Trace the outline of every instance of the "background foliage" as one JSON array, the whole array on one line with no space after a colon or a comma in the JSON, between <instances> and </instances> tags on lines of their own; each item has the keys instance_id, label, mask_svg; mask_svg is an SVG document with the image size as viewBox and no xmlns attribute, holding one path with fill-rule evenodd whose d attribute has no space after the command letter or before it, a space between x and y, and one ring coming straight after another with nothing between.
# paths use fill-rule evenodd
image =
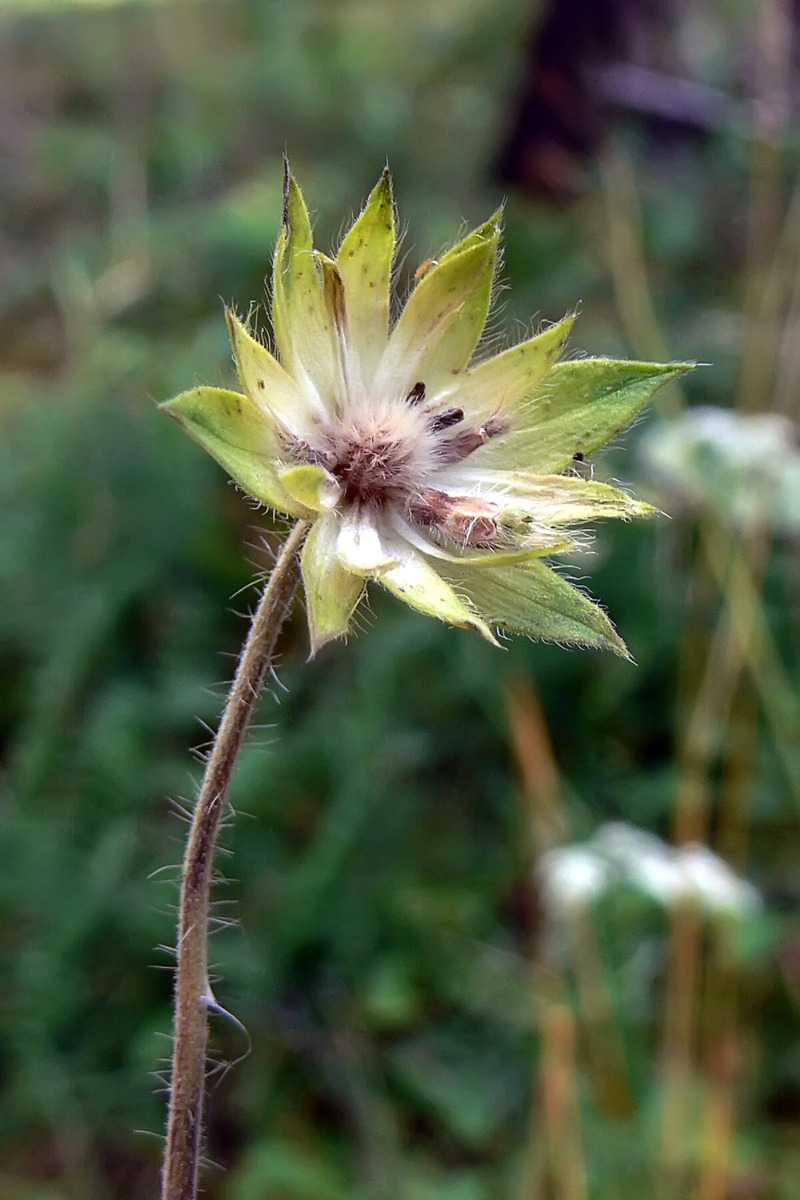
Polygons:
<instances>
[{"instance_id":1,"label":"background foliage","mask_svg":"<svg viewBox=\"0 0 800 1200\"><path fill-rule=\"evenodd\" d=\"M111 7L13 4L0 17L0 418L3 430L0 522L0 973L0 1196L15 1200L134 1198L155 1195L163 1101L150 1076L168 1049L170 973L175 881L183 829L176 817L200 774L186 747L203 745L236 649L273 528L152 403L196 383L233 381L220 297L244 310L259 296L278 226L283 149L315 210L319 242L332 241L390 158L405 225L405 274L497 204L505 189L496 178L538 13L522 0L200 0ZM286 635L281 670L236 780L214 951L218 998L248 1029L217 1023L209 1137L208 1194L235 1200L330 1200L349 1193L414 1200L481 1200L525 1187L581 1200L552 1164L537 1184L537 1155L575 1155L574 1128L560 1150L526 1125L552 1032L540 1014L577 1005L567 967L552 1008L532 1002L531 949L551 935L530 875L531 853L509 731L507 684L534 680L563 776L560 810L576 838L620 818L668 836L677 793L697 776L723 801L732 745L752 744L748 873L767 898L724 966L740 997L734 1095L738 1134L725 1159L723 1195L797 1197L800 1090L796 699L798 588L796 537L743 539L789 698L776 725L761 714L778 683L768 671L707 719L706 760L687 759L685 740L719 603L712 572L693 556L707 533L726 562L732 540L719 513L698 523L679 504L673 521L598 530L593 556L574 565L613 615L639 664L517 641L501 654L470 635L441 627L376 594L360 635L308 662L301 611ZM733 404L748 332L777 288L772 324L785 339L791 334L792 226L777 235L747 188L755 137L739 109L703 136L661 138L633 115L615 151L582 166L582 183L568 203L508 191L505 277L497 336L581 305L574 345L593 353L693 358L714 364L687 381L690 402ZM658 1059L668 944L667 919L656 907L631 893L596 914L603 977L613 992L635 1102L623 1112L598 1102L584 1049L569 1061L568 1079L579 1091L590 1196L640 1195L658 1158ZM661 35L669 51L700 12L707 36L691 70L743 107L740 53L752 31L753 9L707 4ZM653 414L595 469L651 488L635 449ZM791 123L770 192L780 217L797 154ZM784 274L761 278L752 236L754 219ZM710 806L709 838L725 821L722 803ZM697 1038L710 1046L708 1007ZM770 407L768 384L750 407Z\"/></svg>"}]
</instances>

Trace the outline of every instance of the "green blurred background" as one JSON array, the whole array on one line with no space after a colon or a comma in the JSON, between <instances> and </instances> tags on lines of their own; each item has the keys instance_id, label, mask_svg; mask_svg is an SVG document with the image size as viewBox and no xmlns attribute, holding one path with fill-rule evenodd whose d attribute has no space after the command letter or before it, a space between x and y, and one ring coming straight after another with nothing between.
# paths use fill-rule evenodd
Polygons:
<instances>
[{"instance_id":1,"label":"green blurred background","mask_svg":"<svg viewBox=\"0 0 800 1200\"><path fill-rule=\"evenodd\" d=\"M0 5L0 1160L0 1200L137 1200L157 1195L164 1097L155 1078L169 1050L171 963L183 798L193 798L201 767L191 755L215 720L275 525L237 493L213 463L154 404L198 382L234 382L221 303L260 304L280 214L284 150L314 212L318 244L332 244L389 160L405 234L402 277L507 197L504 283L493 331L506 338L580 305L573 351L710 362L595 464L597 477L628 480L672 515L644 526L603 526L578 569L619 627L638 663L516 640L501 652L375 595L357 636L309 661L301 608L284 636L280 669L236 778L213 948L218 998L249 1031L215 1020L205 1193L220 1200L471 1200L639 1196L654 1183L705 1200L800 1197L800 899L797 527L730 526L723 506L661 495L636 446L684 402L798 414L798 203L790 198L798 163L793 15L778 1L589 5L506 0L212 0L112 5L20 2ZM596 966L613 1013L581 1008L580 974L537 896L527 803L540 785L516 768L507 706L510 682L534 731L534 760L553 775L543 722L523 685L537 692L561 775L559 819L578 840L611 819L717 845L760 887L766 903L719 954L719 938L700 930L678 1176L664 1175L664 1006L675 921L640 894L625 894L592 915ZM604 1103L591 1032L605 1045L620 1036L631 1103ZM576 1109L562 1124L546 1104L559 1062ZM737 998L723 1049L714 1040L716 987ZM559 1039L546 1013L560 1013L573 1049L553 1065ZM680 109L678 79L692 81L695 109ZM721 646L724 696L708 700Z\"/></svg>"}]
</instances>

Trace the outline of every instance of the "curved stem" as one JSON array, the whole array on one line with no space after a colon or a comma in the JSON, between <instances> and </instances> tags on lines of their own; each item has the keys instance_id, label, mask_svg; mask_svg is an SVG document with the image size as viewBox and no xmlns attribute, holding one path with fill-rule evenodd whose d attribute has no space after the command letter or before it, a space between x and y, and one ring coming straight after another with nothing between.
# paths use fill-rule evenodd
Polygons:
<instances>
[{"instance_id":1,"label":"curved stem","mask_svg":"<svg viewBox=\"0 0 800 1200\"><path fill-rule=\"evenodd\" d=\"M299 581L299 553L310 525L300 520L284 542L251 624L208 762L193 817L183 864L175 985L174 1039L169 1116L162 1184L162 1200L196 1200L201 1149L208 1030L207 1014L214 1001L208 981L208 942L210 898L214 852L237 758L267 672L272 663L275 646Z\"/></svg>"}]
</instances>

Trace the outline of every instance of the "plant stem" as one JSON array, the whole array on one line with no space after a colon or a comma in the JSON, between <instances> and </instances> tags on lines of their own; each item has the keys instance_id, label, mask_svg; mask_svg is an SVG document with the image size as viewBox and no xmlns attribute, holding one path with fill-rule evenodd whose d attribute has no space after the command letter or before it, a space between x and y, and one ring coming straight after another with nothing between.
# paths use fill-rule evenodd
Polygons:
<instances>
[{"instance_id":1,"label":"plant stem","mask_svg":"<svg viewBox=\"0 0 800 1200\"><path fill-rule=\"evenodd\" d=\"M300 520L283 544L251 624L208 762L193 817L184 860L181 889L175 984L174 1041L169 1116L162 1185L162 1200L196 1200L202 1136L209 1007L215 1004L208 980L208 943L210 898L214 853L235 764L267 672L272 663L275 646L299 581L299 553L310 525Z\"/></svg>"}]
</instances>

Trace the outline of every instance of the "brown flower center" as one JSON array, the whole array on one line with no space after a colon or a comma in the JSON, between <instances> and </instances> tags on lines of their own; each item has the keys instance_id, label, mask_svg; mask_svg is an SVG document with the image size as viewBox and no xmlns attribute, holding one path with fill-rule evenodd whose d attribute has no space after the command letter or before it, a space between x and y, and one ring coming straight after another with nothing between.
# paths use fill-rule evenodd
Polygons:
<instances>
[{"instance_id":1,"label":"brown flower center","mask_svg":"<svg viewBox=\"0 0 800 1200\"><path fill-rule=\"evenodd\" d=\"M413 449L407 442L378 431L368 431L360 437L341 440L330 454L328 468L340 483L346 503L381 505L397 499L406 492L410 483L409 472L414 456Z\"/></svg>"},{"instance_id":2,"label":"brown flower center","mask_svg":"<svg viewBox=\"0 0 800 1200\"><path fill-rule=\"evenodd\" d=\"M345 505L380 507L400 505L412 522L437 530L444 536L464 544L487 544L496 533L495 504L478 502L476 498L451 498L430 486L438 468L462 461L492 438L507 432L505 419L495 416L476 429L465 424L465 412L459 407L446 408L425 406L425 385L421 381L413 386L404 405L377 405L364 411L349 411L319 430L313 442L298 438L286 439L286 451L297 461L324 466L338 481Z\"/></svg>"}]
</instances>

